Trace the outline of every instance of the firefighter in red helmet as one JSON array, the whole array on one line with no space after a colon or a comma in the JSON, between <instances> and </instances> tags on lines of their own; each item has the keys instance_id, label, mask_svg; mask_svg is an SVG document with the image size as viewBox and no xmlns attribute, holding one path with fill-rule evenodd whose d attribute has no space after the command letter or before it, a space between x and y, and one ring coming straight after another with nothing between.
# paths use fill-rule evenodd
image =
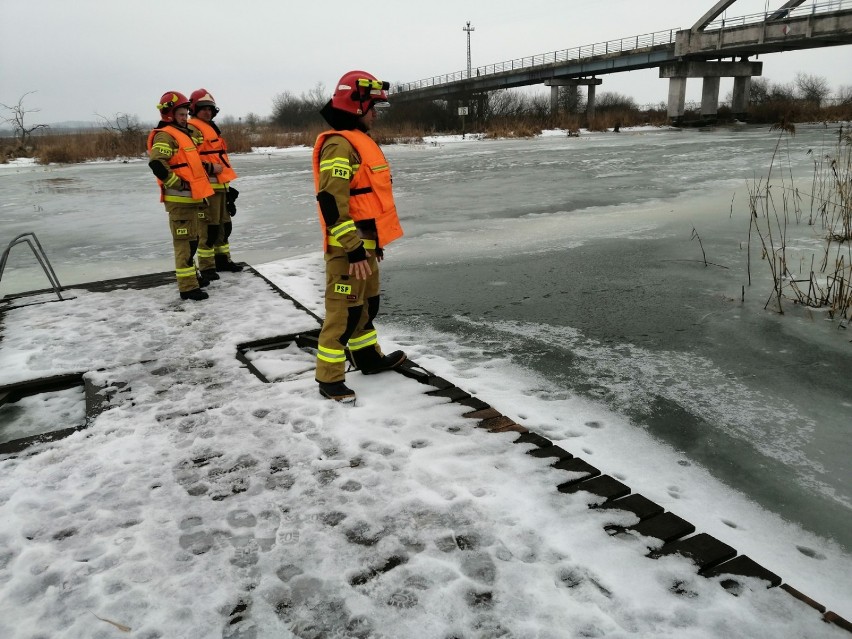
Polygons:
<instances>
[{"instance_id":1,"label":"firefighter in red helmet","mask_svg":"<svg viewBox=\"0 0 852 639\"><path fill-rule=\"evenodd\" d=\"M231 233L232 225L231 217L236 214L235 202L238 192L229 183L238 176L231 165L227 152L227 145L218 126L213 120L219 111L214 98L205 88L194 90L190 97L190 127L195 127L203 136L203 141L199 147L200 156L208 174L210 183L215 193L208 200L207 224L199 229L198 267L204 277L214 280L219 279L218 271L240 271L243 267L231 261L228 239Z\"/></svg>"},{"instance_id":2,"label":"firefighter in red helmet","mask_svg":"<svg viewBox=\"0 0 852 639\"><path fill-rule=\"evenodd\" d=\"M384 248L403 234L398 218L392 192L390 167L380 148L368 134L376 118L376 108L387 105L388 84L363 71L349 71L337 82L332 99L319 111L332 128L318 135L313 154L313 169L326 266L325 317L319 339L316 374L320 395L340 402L354 402L355 394L345 383L344 375L347 356L363 374L375 374L398 367L407 356L400 350L385 355L380 348L374 321L379 309L380 294L379 263L384 259Z\"/></svg>"},{"instance_id":3,"label":"firefighter in red helmet","mask_svg":"<svg viewBox=\"0 0 852 639\"><path fill-rule=\"evenodd\" d=\"M198 228L206 219L207 199L214 193L195 145L201 141L197 133L189 129L187 124L190 102L181 92L168 91L161 97L157 107L160 114L160 123L149 133L147 144L149 155L149 166L157 179L160 189L160 201L164 203L168 216L172 236L175 261L175 271L180 298L198 301L206 299L209 295L200 288L207 282L198 276L194 263L194 256L198 246Z\"/></svg>"}]
</instances>

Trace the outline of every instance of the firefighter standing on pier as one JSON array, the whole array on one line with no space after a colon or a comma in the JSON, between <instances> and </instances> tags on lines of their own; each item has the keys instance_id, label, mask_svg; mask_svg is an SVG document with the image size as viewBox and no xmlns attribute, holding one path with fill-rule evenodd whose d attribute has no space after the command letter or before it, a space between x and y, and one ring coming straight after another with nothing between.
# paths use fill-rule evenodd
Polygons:
<instances>
[{"instance_id":1,"label":"firefighter standing on pier","mask_svg":"<svg viewBox=\"0 0 852 639\"><path fill-rule=\"evenodd\" d=\"M347 348L354 365L365 374L379 373L399 366L407 358L401 350L385 356L379 346L373 321L379 310L380 288L378 263L383 260L383 248L403 234L397 215L392 192L390 168L381 150L368 134L376 118L376 106L386 106L388 84L363 71L351 71L340 79L331 99L320 112L333 129L318 135L313 154L313 169L325 255L326 277L325 318L319 338L316 374L320 395L337 401L353 402L356 394L344 384Z\"/></svg>"},{"instance_id":2,"label":"firefighter standing on pier","mask_svg":"<svg viewBox=\"0 0 852 639\"><path fill-rule=\"evenodd\" d=\"M151 131L148 137L149 166L157 179L161 191L160 201L164 203L169 219L175 259L175 270L180 298L198 301L207 299L209 295L200 288L206 281L199 279L194 263L194 256L198 247L199 224L206 224L207 199L214 193L199 155L193 135L198 135L187 127L190 102L181 92L169 91L162 96L157 106L161 119L156 128Z\"/></svg>"},{"instance_id":3,"label":"firefighter standing on pier","mask_svg":"<svg viewBox=\"0 0 852 639\"><path fill-rule=\"evenodd\" d=\"M236 214L235 200L239 192L228 184L238 176L230 164L227 152L227 146L219 128L213 121L219 110L212 95L205 88L194 90L190 97L190 113L193 117L189 122L190 126L199 130L203 137L203 141L199 147L200 156L215 194L208 198L209 206L206 225L202 225L199 230L198 267L204 277L211 280L219 280L218 271L241 271L243 267L231 261L228 239L231 233L232 225L231 217Z\"/></svg>"}]
</instances>

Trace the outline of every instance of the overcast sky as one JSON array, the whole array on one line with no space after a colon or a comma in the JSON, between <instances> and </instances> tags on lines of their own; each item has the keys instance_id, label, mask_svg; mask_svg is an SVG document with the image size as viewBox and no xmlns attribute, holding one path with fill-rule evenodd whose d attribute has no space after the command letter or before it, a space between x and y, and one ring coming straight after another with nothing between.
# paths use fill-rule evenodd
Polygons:
<instances>
[{"instance_id":1,"label":"overcast sky","mask_svg":"<svg viewBox=\"0 0 852 639\"><path fill-rule=\"evenodd\" d=\"M224 115L271 114L273 96L287 90L299 95L322 83L329 90L347 69L364 69L391 83L412 81L466 69L466 21L470 21L473 66L674 28L688 28L712 6L715 0L467 0L438 0L410 3L399 0L372 0L367 2L262 0L149 0L140 3L127 0L0 0L0 104L15 104L25 92L36 91L25 99L24 108L41 110L26 117L29 124L74 120L97 121L96 113L111 117L120 112L136 115L144 122L157 121L156 103L165 91L175 89L188 94L202 86L212 92ZM774 82L791 82L798 71L826 77L834 93L840 85L852 85L852 47L844 46L806 52L763 55L764 76ZM653 70L607 75L597 92L614 91L632 96L640 104L666 101L668 84ZM765 11L767 0L740 0L727 10L727 18ZM701 80L689 80L687 99L700 99ZM770 0L769 9L780 7L784 0ZM723 78L722 100L731 87Z\"/></svg>"}]
</instances>

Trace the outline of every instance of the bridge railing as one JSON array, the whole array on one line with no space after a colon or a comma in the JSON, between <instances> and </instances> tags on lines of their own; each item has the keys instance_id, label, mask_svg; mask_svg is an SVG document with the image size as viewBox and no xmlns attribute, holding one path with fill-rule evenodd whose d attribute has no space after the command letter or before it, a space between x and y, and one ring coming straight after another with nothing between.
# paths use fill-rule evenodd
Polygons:
<instances>
[{"instance_id":1,"label":"bridge railing","mask_svg":"<svg viewBox=\"0 0 852 639\"><path fill-rule=\"evenodd\" d=\"M441 85L462 80L515 70L527 69L562 62L578 61L604 55L620 53L674 44L678 29L671 29L571 48L557 51L529 56L477 67L468 74L467 70L441 75L413 82L392 85L390 92L395 93Z\"/></svg>"},{"instance_id":2,"label":"bridge railing","mask_svg":"<svg viewBox=\"0 0 852 639\"><path fill-rule=\"evenodd\" d=\"M770 11L746 15L729 19L722 19L709 23L704 30L709 31L762 23L766 21L805 17L811 15L852 9L852 0L834 0L796 7L791 9Z\"/></svg>"},{"instance_id":3,"label":"bridge railing","mask_svg":"<svg viewBox=\"0 0 852 639\"><path fill-rule=\"evenodd\" d=\"M465 70L433 77L413 82L396 84L391 87L390 93L397 93L447 84L467 79L518 70L528 69L561 62L579 61L604 55L621 53L663 45L674 44L679 28L662 31L550 52L477 67L469 73ZM777 10L754 14L728 19L717 20L708 24L705 30L723 30L727 28L759 23L770 20L778 20L852 9L852 0L834 0L810 4L781 11Z\"/></svg>"}]
</instances>

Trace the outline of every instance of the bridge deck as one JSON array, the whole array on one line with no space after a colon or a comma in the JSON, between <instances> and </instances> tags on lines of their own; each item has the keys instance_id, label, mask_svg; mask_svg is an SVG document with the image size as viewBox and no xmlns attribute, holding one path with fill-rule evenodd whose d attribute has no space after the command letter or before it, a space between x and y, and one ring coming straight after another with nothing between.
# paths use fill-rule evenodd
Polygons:
<instances>
[{"instance_id":1,"label":"bridge deck","mask_svg":"<svg viewBox=\"0 0 852 639\"><path fill-rule=\"evenodd\" d=\"M710 60L852 44L852 0L838 0L811 5L744 16L712 22L702 30L695 33L688 29L671 29L524 57L477 67L469 71L459 71L391 87L390 98L392 102L461 97L475 93L538 84L552 78L580 78L657 67L683 59Z\"/></svg>"}]
</instances>

